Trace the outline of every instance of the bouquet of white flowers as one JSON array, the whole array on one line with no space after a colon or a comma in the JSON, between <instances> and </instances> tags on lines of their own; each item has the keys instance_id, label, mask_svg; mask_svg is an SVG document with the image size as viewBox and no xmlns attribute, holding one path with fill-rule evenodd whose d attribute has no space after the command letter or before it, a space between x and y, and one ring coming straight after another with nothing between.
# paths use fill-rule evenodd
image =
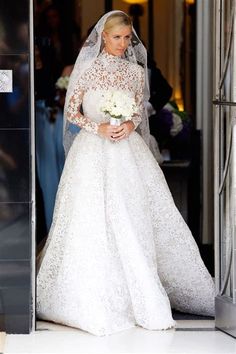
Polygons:
<instances>
[{"instance_id":1,"label":"bouquet of white flowers","mask_svg":"<svg viewBox=\"0 0 236 354\"><path fill-rule=\"evenodd\" d=\"M101 111L110 116L110 124L113 125L120 125L121 121L122 120L126 120L130 119L133 115L133 114L138 113L138 108L136 104L135 99L127 94L128 93L124 93L121 91L107 91L103 96L100 109L101 109Z\"/></svg>"},{"instance_id":2,"label":"bouquet of white flowers","mask_svg":"<svg viewBox=\"0 0 236 354\"><path fill-rule=\"evenodd\" d=\"M56 83L56 87L59 89L63 90L67 90L69 81L69 76L62 76L59 78L58 79Z\"/></svg>"}]
</instances>

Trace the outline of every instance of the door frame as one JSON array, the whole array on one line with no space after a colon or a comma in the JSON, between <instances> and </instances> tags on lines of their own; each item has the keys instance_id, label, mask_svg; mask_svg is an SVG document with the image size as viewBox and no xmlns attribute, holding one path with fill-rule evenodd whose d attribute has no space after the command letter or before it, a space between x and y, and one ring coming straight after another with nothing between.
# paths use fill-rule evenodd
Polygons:
<instances>
[{"instance_id":1,"label":"door frame","mask_svg":"<svg viewBox=\"0 0 236 354\"><path fill-rule=\"evenodd\" d=\"M31 127L31 135L30 139L31 149L31 161L30 159L31 167L31 310L31 331L36 331L36 165L35 142L35 97L34 74L34 11L34 7L33 0L29 0L29 28L30 62L30 105Z\"/></svg>"}]
</instances>

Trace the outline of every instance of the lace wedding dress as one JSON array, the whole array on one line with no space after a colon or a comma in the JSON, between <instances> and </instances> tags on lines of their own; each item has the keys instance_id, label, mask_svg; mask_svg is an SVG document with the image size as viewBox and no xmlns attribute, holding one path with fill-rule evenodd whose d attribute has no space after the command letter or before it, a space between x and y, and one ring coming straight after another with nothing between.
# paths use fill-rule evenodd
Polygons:
<instances>
[{"instance_id":1,"label":"lace wedding dress","mask_svg":"<svg viewBox=\"0 0 236 354\"><path fill-rule=\"evenodd\" d=\"M166 329L174 326L170 307L178 310L197 314L214 315L214 286L210 275L204 265L195 242L185 222L176 208L162 172L149 149L140 135L134 131L125 139L117 143L101 137L97 134L98 123L106 121L98 106L104 91L112 89L120 89L134 96L141 109L143 78L143 69L138 65L132 64L122 58L103 53L98 56L95 63L78 82L69 106L68 119L79 125L83 128L76 137L68 154L58 190L52 226L41 259L37 280L37 313L39 318L79 328L97 335L105 335L138 325L148 329ZM83 115L78 114L78 107L83 101ZM136 128L142 118L137 115L134 120Z\"/></svg>"}]
</instances>

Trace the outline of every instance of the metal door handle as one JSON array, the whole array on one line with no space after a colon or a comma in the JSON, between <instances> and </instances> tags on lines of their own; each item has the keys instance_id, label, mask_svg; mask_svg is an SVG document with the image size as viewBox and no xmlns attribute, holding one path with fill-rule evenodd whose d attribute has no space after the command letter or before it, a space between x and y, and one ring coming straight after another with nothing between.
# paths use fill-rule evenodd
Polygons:
<instances>
[{"instance_id":1,"label":"metal door handle","mask_svg":"<svg viewBox=\"0 0 236 354\"><path fill-rule=\"evenodd\" d=\"M236 106L236 102L230 101L217 100L213 100L212 102L214 105L225 106Z\"/></svg>"}]
</instances>

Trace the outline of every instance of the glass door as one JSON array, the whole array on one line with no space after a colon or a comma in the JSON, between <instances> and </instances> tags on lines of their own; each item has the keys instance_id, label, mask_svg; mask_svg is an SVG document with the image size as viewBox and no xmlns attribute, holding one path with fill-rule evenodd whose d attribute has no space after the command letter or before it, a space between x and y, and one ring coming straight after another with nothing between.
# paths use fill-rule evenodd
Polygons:
<instances>
[{"instance_id":1,"label":"glass door","mask_svg":"<svg viewBox=\"0 0 236 354\"><path fill-rule=\"evenodd\" d=\"M217 0L215 3L214 48L215 67L214 72L214 98L213 102L214 108L214 147L215 159L214 163L215 175L215 188L214 192L215 200L215 243L216 287L217 291L216 300L216 327L236 337L236 231L236 41L235 0Z\"/></svg>"}]
</instances>

